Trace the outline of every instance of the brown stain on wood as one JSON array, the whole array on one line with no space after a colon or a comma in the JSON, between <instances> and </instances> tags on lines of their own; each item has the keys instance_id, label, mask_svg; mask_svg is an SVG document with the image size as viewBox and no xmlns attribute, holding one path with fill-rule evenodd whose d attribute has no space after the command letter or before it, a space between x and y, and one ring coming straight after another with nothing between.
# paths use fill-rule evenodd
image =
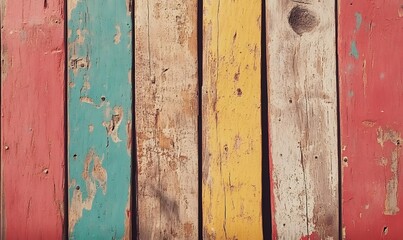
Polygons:
<instances>
[{"instance_id":1,"label":"brown stain on wood","mask_svg":"<svg viewBox=\"0 0 403 240\"><path fill-rule=\"evenodd\" d=\"M84 209L88 211L92 209L92 205L97 189L97 182L102 189L104 195L106 194L107 188L107 174L106 170L102 166L102 161L92 148L90 149L84 161L84 169L82 175L82 177L86 184L87 198L83 199L82 195L81 186L76 185L76 180L73 179L69 185L69 187L75 187L69 210L69 233L73 232L75 225L82 216ZM93 162L93 167L94 168L90 169L91 162Z\"/></svg>"}]
</instances>

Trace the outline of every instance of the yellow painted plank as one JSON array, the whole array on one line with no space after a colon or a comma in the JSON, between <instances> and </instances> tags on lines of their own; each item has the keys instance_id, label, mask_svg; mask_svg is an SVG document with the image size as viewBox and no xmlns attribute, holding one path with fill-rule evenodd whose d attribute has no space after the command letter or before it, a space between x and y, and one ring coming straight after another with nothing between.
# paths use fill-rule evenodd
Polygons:
<instances>
[{"instance_id":1,"label":"yellow painted plank","mask_svg":"<svg viewBox=\"0 0 403 240\"><path fill-rule=\"evenodd\" d=\"M203 218L203 239L255 239L262 239L261 189L261 112L260 108L261 38L261 0L244 1L222 0L204 1L203 28L203 85L202 89L203 105L203 174L202 178Z\"/></svg>"},{"instance_id":2,"label":"yellow painted plank","mask_svg":"<svg viewBox=\"0 0 403 240\"><path fill-rule=\"evenodd\" d=\"M197 47L197 0L192 0L135 0L135 95L136 131L138 170L138 187L137 191L139 239L149 240L172 239L197 239L198 233L198 155L197 130L198 108Z\"/></svg>"}]
</instances>

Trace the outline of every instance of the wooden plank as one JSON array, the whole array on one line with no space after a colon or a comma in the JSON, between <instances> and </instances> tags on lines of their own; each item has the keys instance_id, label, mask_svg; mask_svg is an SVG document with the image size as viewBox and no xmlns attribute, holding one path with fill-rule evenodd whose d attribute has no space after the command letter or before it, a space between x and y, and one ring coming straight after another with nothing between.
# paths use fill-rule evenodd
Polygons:
<instances>
[{"instance_id":1,"label":"wooden plank","mask_svg":"<svg viewBox=\"0 0 403 240\"><path fill-rule=\"evenodd\" d=\"M403 73L402 68L403 44L403 4L402 0L380 1L340 1L339 16L339 58L341 129L343 192L342 210L343 234L345 239L403 239L402 225L403 219L403 180L402 169L403 115L401 111L403 104Z\"/></svg>"},{"instance_id":2,"label":"wooden plank","mask_svg":"<svg viewBox=\"0 0 403 240\"><path fill-rule=\"evenodd\" d=\"M278 1L271 0L267 2L267 35L269 123L269 133L270 153L273 239L338 239L338 174L337 103L335 27L335 2L330 0L318 1L294 1L290 0Z\"/></svg>"},{"instance_id":3,"label":"wooden plank","mask_svg":"<svg viewBox=\"0 0 403 240\"><path fill-rule=\"evenodd\" d=\"M197 0L172 0L168 1L156 0L141 1L137 0L135 4L135 44L136 122L138 173L138 188L137 192L139 227L139 239L196 239L198 234L198 162L197 129L198 100L197 57Z\"/></svg>"},{"instance_id":4,"label":"wooden plank","mask_svg":"<svg viewBox=\"0 0 403 240\"><path fill-rule=\"evenodd\" d=\"M64 39L64 1L22 0L1 0L1 7L1 184L1 220L0 239L62 239L64 220L64 158L65 152L64 121L64 66L65 62Z\"/></svg>"},{"instance_id":5,"label":"wooden plank","mask_svg":"<svg viewBox=\"0 0 403 240\"><path fill-rule=\"evenodd\" d=\"M130 2L123 0L106 0L101 2L94 0L68 0L68 120L69 206L69 238L74 239L130 239L130 228L131 224L130 209L131 167L132 92L131 70L132 66L132 11Z\"/></svg>"},{"instance_id":6,"label":"wooden plank","mask_svg":"<svg viewBox=\"0 0 403 240\"><path fill-rule=\"evenodd\" d=\"M260 95L261 76L261 8L262 4L261 0L243 1L218 0L204 2L203 29L203 86L202 90L203 100L203 163L202 171L203 215L203 239L262 239L261 187L261 100Z\"/></svg>"}]
</instances>

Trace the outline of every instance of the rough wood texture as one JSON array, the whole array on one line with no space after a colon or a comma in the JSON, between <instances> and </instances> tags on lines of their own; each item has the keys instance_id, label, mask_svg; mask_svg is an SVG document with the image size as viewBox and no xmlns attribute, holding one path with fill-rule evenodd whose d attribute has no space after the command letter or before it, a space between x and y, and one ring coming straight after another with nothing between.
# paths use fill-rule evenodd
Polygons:
<instances>
[{"instance_id":1,"label":"rough wood texture","mask_svg":"<svg viewBox=\"0 0 403 240\"><path fill-rule=\"evenodd\" d=\"M96 0L68 0L68 135L69 139L68 150L69 174L69 237L73 239L130 239L130 227L131 223L130 208L131 166L132 93L132 82L131 78L132 58L132 31L131 4L124 0L106 0L101 2Z\"/></svg>"},{"instance_id":2,"label":"rough wood texture","mask_svg":"<svg viewBox=\"0 0 403 240\"><path fill-rule=\"evenodd\" d=\"M260 79L261 65L261 0L245 1L217 0L204 2L203 29L204 38L203 59L203 137L203 239L262 239L261 189L261 140Z\"/></svg>"},{"instance_id":3,"label":"rough wood texture","mask_svg":"<svg viewBox=\"0 0 403 240\"><path fill-rule=\"evenodd\" d=\"M364 1L340 1L339 18L339 41L341 132L343 190L342 194L343 218L343 239L403 239L402 223L403 219L403 183L402 166L403 122L402 106L403 96L403 44L403 2L399 0L383 1L378 0Z\"/></svg>"},{"instance_id":4,"label":"rough wood texture","mask_svg":"<svg viewBox=\"0 0 403 240\"><path fill-rule=\"evenodd\" d=\"M197 88L198 84L197 75L197 26L196 22L197 0L151 0L145 1L135 0L135 45L136 123L138 170L138 188L137 192L139 227L139 239L196 239L198 231L198 169L197 124L198 105Z\"/></svg>"},{"instance_id":5,"label":"rough wood texture","mask_svg":"<svg viewBox=\"0 0 403 240\"><path fill-rule=\"evenodd\" d=\"M64 66L65 62L64 53L64 2L59 0L51 1L35 0L1 0L1 7L1 173L1 220L0 239L62 239L64 215L64 134Z\"/></svg>"},{"instance_id":6,"label":"rough wood texture","mask_svg":"<svg viewBox=\"0 0 403 240\"><path fill-rule=\"evenodd\" d=\"M318 1L295 1L287 0L283 1L269 0L267 4L267 36L269 119L270 162L271 170L271 179L273 239L338 239L338 167L337 134L337 98L335 40L335 2L330 0Z\"/></svg>"}]
</instances>

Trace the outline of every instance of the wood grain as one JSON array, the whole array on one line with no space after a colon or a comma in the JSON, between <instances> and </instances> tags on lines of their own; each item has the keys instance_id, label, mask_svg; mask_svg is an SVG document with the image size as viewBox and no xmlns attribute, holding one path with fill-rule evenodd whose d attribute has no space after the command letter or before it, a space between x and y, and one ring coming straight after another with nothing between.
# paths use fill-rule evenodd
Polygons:
<instances>
[{"instance_id":1,"label":"wood grain","mask_svg":"<svg viewBox=\"0 0 403 240\"><path fill-rule=\"evenodd\" d=\"M202 177L203 191L203 239L262 239L261 188L261 100L260 96L261 72L261 0L244 1L216 0L204 2L203 17L203 85L202 89L203 103L203 172Z\"/></svg>"},{"instance_id":2,"label":"wood grain","mask_svg":"<svg viewBox=\"0 0 403 240\"><path fill-rule=\"evenodd\" d=\"M137 192L139 227L139 239L197 239L198 229L198 161L197 130L198 98L197 59L197 0L174 0L170 1L154 0L143 1L137 0L135 4L135 72L136 96L135 100L138 171L138 188Z\"/></svg>"},{"instance_id":3,"label":"wood grain","mask_svg":"<svg viewBox=\"0 0 403 240\"><path fill-rule=\"evenodd\" d=\"M64 157L65 153L64 148L65 141L64 134L64 99L64 66L65 62L64 51L64 1L49 1L44 5L43 0L1 0L1 7L1 218L0 239L62 239L64 220Z\"/></svg>"},{"instance_id":4,"label":"wood grain","mask_svg":"<svg viewBox=\"0 0 403 240\"><path fill-rule=\"evenodd\" d=\"M403 44L403 2L399 0L385 1L373 0L364 2L352 0L348 1L340 1L339 16L339 59L341 126L342 164L342 205L343 239L403 239L402 225L403 219L403 185L402 166L403 120L402 108L403 94Z\"/></svg>"},{"instance_id":5,"label":"wood grain","mask_svg":"<svg viewBox=\"0 0 403 240\"><path fill-rule=\"evenodd\" d=\"M273 239L338 239L338 170L337 107L335 16L335 3L329 0L319 1L279 1L269 0L267 4L267 34L269 125L270 161L271 176L272 212Z\"/></svg>"},{"instance_id":6,"label":"wood grain","mask_svg":"<svg viewBox=\"0 0 403 240\"><path fill-rule=\"evenodd\" d=\"M130 239L131 213L130 205L131 171L132 85L131 77L132 59L132 13L131 5L124 0L106 0L101 2L94 0L68 0L68 121L69 205L69 239Z\"/></svg>"}]
</instances>

